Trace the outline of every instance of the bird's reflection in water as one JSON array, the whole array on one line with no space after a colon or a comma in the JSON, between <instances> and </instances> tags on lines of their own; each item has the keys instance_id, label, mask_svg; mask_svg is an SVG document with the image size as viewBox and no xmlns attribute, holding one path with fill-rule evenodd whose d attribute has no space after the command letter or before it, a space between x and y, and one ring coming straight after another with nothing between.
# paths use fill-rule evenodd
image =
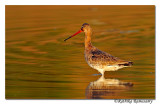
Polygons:
<instances>
[{"instance_id":1,"label":"bird's reflection in water","mask_svg":"<svg viewBox=\"0 0 160 104\"><path fill-rule=\"evenodd\" d=\"M120 81L117 79L105 79L104 76L101 76L97 81L91 82L90 83L86 89L86 95L87 99L103 99L104 97L107 98L111 99L115 98L115 96L124 91L130 90L133 86L133 83L128 82L124 82Z\"/></svg>"}]
</instances>

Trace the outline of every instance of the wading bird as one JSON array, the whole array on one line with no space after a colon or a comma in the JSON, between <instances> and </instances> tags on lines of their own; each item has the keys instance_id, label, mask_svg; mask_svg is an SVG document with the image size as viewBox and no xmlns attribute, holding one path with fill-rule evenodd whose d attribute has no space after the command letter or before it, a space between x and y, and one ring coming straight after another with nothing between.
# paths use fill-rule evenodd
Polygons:
<instances>
[{"instance_id":1,"label":"wading bird","mask_svg":"<svg viewBox=\"0 0 160 104\"><path fill-rule=\"evenodd\" d=\"M65 41L78 34L82 32L86 33L85 34L85 59L89 66L99 71L102 75L103 76L105 71L115 71L124 67L132 66L133 62L123 60L113 56L105 52L98 49L94 46L92 45L91 41L92 29L88 23L84 23L79 31L74 34L66 39L63 41Z\"/></svg>"}]
</instances>

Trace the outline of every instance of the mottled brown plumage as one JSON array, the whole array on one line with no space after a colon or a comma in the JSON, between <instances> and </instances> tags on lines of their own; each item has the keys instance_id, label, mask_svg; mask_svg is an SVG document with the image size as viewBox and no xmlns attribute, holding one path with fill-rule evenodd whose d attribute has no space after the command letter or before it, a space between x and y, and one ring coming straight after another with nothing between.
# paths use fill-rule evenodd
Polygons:
<instances>
[{"instance_id":1,"label":"mottled brown plumage","mask_svg":"<svg viewBox=\"0 0 160 104\"><path fill-rule=\"evenodd\" d=\"M107 53L100 50L93 46L88 50L86 47L85 52L85 59L86 61L89 65L90 66L95 69L97 69L102 75L104 72L105 71L115 71L119 69L124 67L131 66L132 64L132 62L122 60Z\"/></svg>"},{"instance_id":2,"label":"mottled brown plumage","mask_svg":"<svg viewBox=\"0 0 160 104\"><path fill-rule=\"evenodd\" d=\"M74 36L83 31L85 34L85 59L89 66L97 70L103 75L105 71L115 71L121 68L130 66L134 63L133 62L127 61L122 60L107 53L100 50L93 46L92 47L91 40L92 29L89 24L85 23L84 23L79 31L73 35L66 39L65 40L65 41L70 38Z\"/></svg>"}]
</instances>

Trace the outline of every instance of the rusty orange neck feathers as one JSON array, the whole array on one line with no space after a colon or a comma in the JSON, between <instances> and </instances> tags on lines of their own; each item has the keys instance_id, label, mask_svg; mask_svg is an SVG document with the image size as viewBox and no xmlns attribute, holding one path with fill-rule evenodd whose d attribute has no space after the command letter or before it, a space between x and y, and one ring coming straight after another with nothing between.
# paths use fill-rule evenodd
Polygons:
<instances>
[{"instance_id":1,"label":"rusty orange neck feathers","mask_svg":"<svg viewBox=\"0 0 160 104\"><path fill-rule=\"evenodd\" d=\"M91 28L86 31L84 31L85 35L85 48L87 48L92 47L91 38L92 33L92 29Z\"/></svg>"}]
</instances>

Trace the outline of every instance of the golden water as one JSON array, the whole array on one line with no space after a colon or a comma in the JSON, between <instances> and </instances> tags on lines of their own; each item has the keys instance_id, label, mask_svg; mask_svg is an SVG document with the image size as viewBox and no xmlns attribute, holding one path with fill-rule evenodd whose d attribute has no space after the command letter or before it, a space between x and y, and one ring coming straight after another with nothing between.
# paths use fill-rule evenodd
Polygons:
<instances>
[{"instance_id":1,"label":"golden water","mask_svg":"<svg viewBox=\"0 0 160 104\"><path fill-rule=\"evenodd\" d=\"M84 99L88 98L111 99L155 99L155 6L6 6L6 98L9 99ZM95 76L92 74L98 74L98 72L87 65L84 58L84 33L82 33L65 42L63 40L77 31L83 23L89 23L93 29L92 42L94 46L115 56L125 60L133 61L134 63L133 67L124 68L115 72L105 72L105 79L99 83L99 76ZM118 84L122 82L134 84L132 86L125 86ZM107 83L111 83L109 88Z\"/></svg>"}]
</instances>

